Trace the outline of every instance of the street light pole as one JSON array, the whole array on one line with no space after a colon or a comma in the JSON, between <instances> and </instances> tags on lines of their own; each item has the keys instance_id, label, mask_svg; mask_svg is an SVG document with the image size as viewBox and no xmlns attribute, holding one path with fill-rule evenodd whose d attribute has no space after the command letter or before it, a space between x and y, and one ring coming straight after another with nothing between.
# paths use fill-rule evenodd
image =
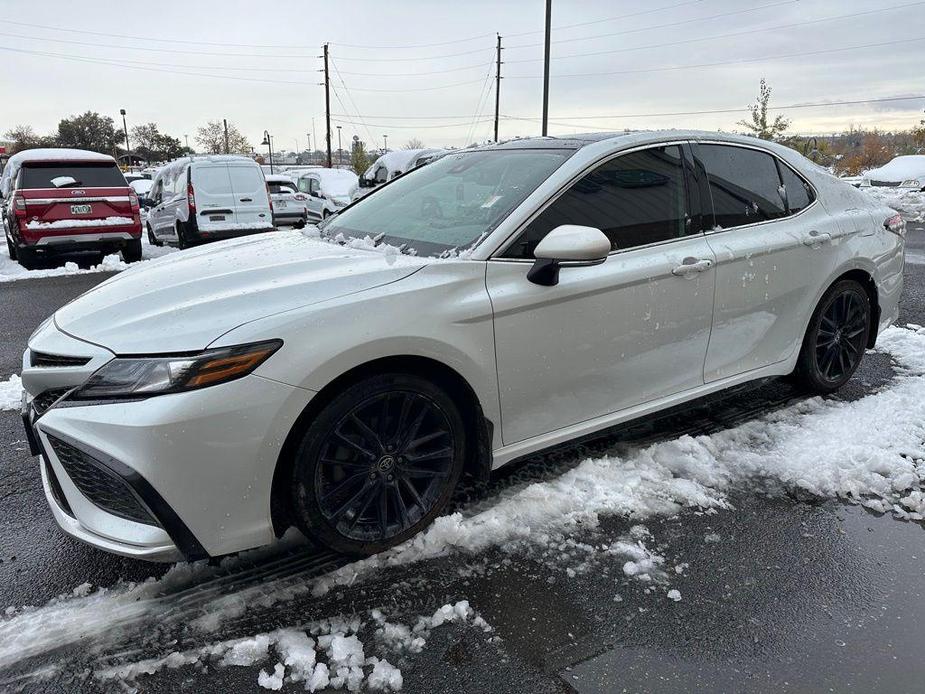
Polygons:
<instances>
[{"instance_id":1,"label":"street light pole","mask_svg":"<svg viewBox=\"0 0 925 694\"><path fill-rule=\"evenodd\" d=\"M126 145L126 154L128 161L129 166L131 169L131 152L129 142L129 137L127 128L126 117L126 110L124 109L120 109L120 113L123 119L123 124L125 141Z\"/></svg>"},{"instance_id":2,"label":"street light pole","mask_svg":"<svg viewBox=\"0 0 925 694\"><path fill-rule=\"evenodd\" d=\"M309 164L311 164L313 160L313 153L311 147L311 133L307 133L308 142L307 149L308 153L309 151Z\"/></svg>"},{"instance_id":3,"label":"street light pole","mask_svg":"<svg viewBox=\"0 0 925 694\"><path fill-rule=\"evenodd\" d=\"M338 161L339 165L343 165L343 153L341 141L341 130L342 126L337 125L338 139Z\"/></svg>"},{"instance_id":4,"label":"street light pole","mask_svg":"<svg viewBox=\"0 0 925 694\"><path fill-rule=\"evenodd\" d=\"M387 141L388 135L383 135L384 141L384 153L387 153L388 151Z\"/></svg>"},{"instance_id":5,"label":"street light pole","mask_svg":"<svg viewBox=\"0 0 925 694\"><path fill-rule=\"evenodd\" d=\"M272 143L271 136L266 129L264 132L264 140L261 144L268 147L270 168L271 170L271 176L274 172L273 159Z\"/></svg>"},{"instance_id":6,"label":"street light pole","mask_svg":"<svg viewBox=\"0 0 925 694\"><path fill-rule=\"evenodd\" d=\"M548 132L548 112L549 90L550 55L551 33L551 22L552 0L546 0L545 42L543 89L542 132L542 136L547 136Z\"/></svg>"}]
</instances>

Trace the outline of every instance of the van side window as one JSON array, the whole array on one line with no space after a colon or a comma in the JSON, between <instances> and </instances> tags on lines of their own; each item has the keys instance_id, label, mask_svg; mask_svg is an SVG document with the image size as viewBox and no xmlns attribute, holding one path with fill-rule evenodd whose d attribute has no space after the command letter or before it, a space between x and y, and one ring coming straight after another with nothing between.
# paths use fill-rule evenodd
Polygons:
<instances>
[{"instance_id":1,"label":"van side window","mask_svg":"<svg viewBox=\"0 0 925 694\"><path fill-rule=\"evenodd\" d=\"M305 177L298 179L298 190L303 193L307 193L310 192L310 183L311 179Z\"/></svg>"},{"instance_id":2,"label":"van side window","mask_svg":"<svg viewBox=\"0 0 925 694\"><path fill-rule=\"evenodd\" d=\"M787 165L779 161L779 165L786 195L787 206L789 214L795 214L801 211L810 205L815 199L812 188Z\"/></svg>"},{"instance_id":3,"label":"van side window","mask_svg":"<svg viewBox=\"0 0 925 694\"><path fill-rule=\"evenodd\" d=\"M388 170L383 166L376 169L374 180L378 183L385 183L388 179Z\"/></svg>"},{"instance_id":4,"label":"van side window","mask_svg":"<svg viewBox=\"0 0 925 694\"><path fill-rule=\"evenodd\" d=\"M776 219L787 216L782 185L773 155L749 148L725 145L702 144L697 147L699 158L706 168L715 219L713 227L728 228Z\"/></svg>"},{"instance_id":5,"label":"van side window","mask_svg":"<svg viewBox=\"0 0 925 694\"><path fill-rule=\"evenodd\" d=\"M682 237L689 233L681 146L672 145L647 149L619 156L605 163L579 180L540 214L505 253L505 257L532 259L537 244L553 229L564 224L584 225L600 229L609 237L613 249L621 250Z\"/></svg>"}]
</instances>

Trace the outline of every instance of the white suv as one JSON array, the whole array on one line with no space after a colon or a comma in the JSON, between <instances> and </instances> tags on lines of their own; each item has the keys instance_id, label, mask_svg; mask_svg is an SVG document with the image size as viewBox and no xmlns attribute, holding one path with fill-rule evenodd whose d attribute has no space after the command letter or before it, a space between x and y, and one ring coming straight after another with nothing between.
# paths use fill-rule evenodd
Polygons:
<instances>
[{"instance_id":1,"label":"white suv","mask_svg":"<svg viewBox=\"0 0 925 694\"><path fill-rule=\"evenodd\" d=\"M171 244L184 248L208 241L234 237L273 229L273 220L268 189L260 165L247 157L231 155L211 155L180 159L159 170L145 199L145 206L148 210L146 229L149 241L155 245Z\"/></svg>"},{"instance_id":2,"label":"white suv","mask_svg":"<svg viewBox=\"0 0 925 694\"><path fill-rule=\"evenodd\" d=\"M391 181L321 225L322 238L289 231L166 256L112 278L56 312L31 338L23 362L24 420L53 514L67 533L111 552L152 559L219 555L267 543L292 524L333 549L359 554L378 551L412 537L443 511L461 474L483 475L518 458L748 381L792 374L810 392L829 393L846 383L881 330L896 319L902 287L904 228L901 218L785 147L750 138L702 132L654 131L567 139L537 138L455 153Z\"/></svg>"}]
</instances>

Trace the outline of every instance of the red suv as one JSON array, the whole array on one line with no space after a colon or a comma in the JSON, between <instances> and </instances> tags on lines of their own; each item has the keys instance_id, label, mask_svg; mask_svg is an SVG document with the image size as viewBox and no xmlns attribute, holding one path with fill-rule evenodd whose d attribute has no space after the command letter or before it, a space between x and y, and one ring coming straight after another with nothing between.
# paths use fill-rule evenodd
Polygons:
<instances>
[{"instance_id":1,"label":"red suv","mask_svg":"<svg viewBox=\"0 0 925 694\"><path fill-rule=\"evenodd\" d=\"M41 259L64 253L80 251L97 251L103 255L119 251L125 263L141 260L141 227L139 202L112 156L76 149L37 149L20 152L10 158L0 179L0 193L4 209L3 225L10 256L26 268L32 268Z\"/></svg>"}]
</instances>

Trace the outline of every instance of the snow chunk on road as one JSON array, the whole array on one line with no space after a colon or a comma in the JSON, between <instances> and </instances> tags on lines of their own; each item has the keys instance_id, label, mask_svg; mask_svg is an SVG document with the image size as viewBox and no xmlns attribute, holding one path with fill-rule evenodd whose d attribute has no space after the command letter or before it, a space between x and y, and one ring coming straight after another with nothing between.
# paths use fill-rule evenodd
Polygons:
<instances>
[{"instance_id":1,"label":"snow chunk on road","mask_svg":"<svg viewBox=\"0 0 925 694\"><path fill-rule=\"evenodd\" d=\"M667 596L670 600L677 602L681 601L682 597L680 591L673 589L668 591Z\"/></svg>"},{"instance_id":2,"label":"snow chunk on road","mask_svg":"<svg viewBox=\"0 0 925 694\"><path fill-rule=\"evenodd\" d=\"M281 663L277 663L274 667L274 672L271 674L261 670L258 676L258 686L267 689L277 691L282 689L285 669Z\"/></svg>"},{"instance_id":3,"label":"snow chunk on road","mask_svg":"<svg viewBox=\"0 0 925 694\"><path fill-rule=\"evenodd\" d=\"M369 676L367 683L368 687L374 691L391 691L395 692L400 691L403 685L403 677L401 671L393 666L385 660L379 660L373 657L374 665L373 670Z\"/></svg>"},{"instance_id":4,"label":"snow chunk on road","mask_svg":"<svg viewBox=\"0 0 925 694\"><path fill-rule=\"evenodd\" d=\"M0 381L0 411L5 410L18 410L21 404L22 390L21 378L17 375L12 375L5 381Z\"/></svg>"}]
</instances>

